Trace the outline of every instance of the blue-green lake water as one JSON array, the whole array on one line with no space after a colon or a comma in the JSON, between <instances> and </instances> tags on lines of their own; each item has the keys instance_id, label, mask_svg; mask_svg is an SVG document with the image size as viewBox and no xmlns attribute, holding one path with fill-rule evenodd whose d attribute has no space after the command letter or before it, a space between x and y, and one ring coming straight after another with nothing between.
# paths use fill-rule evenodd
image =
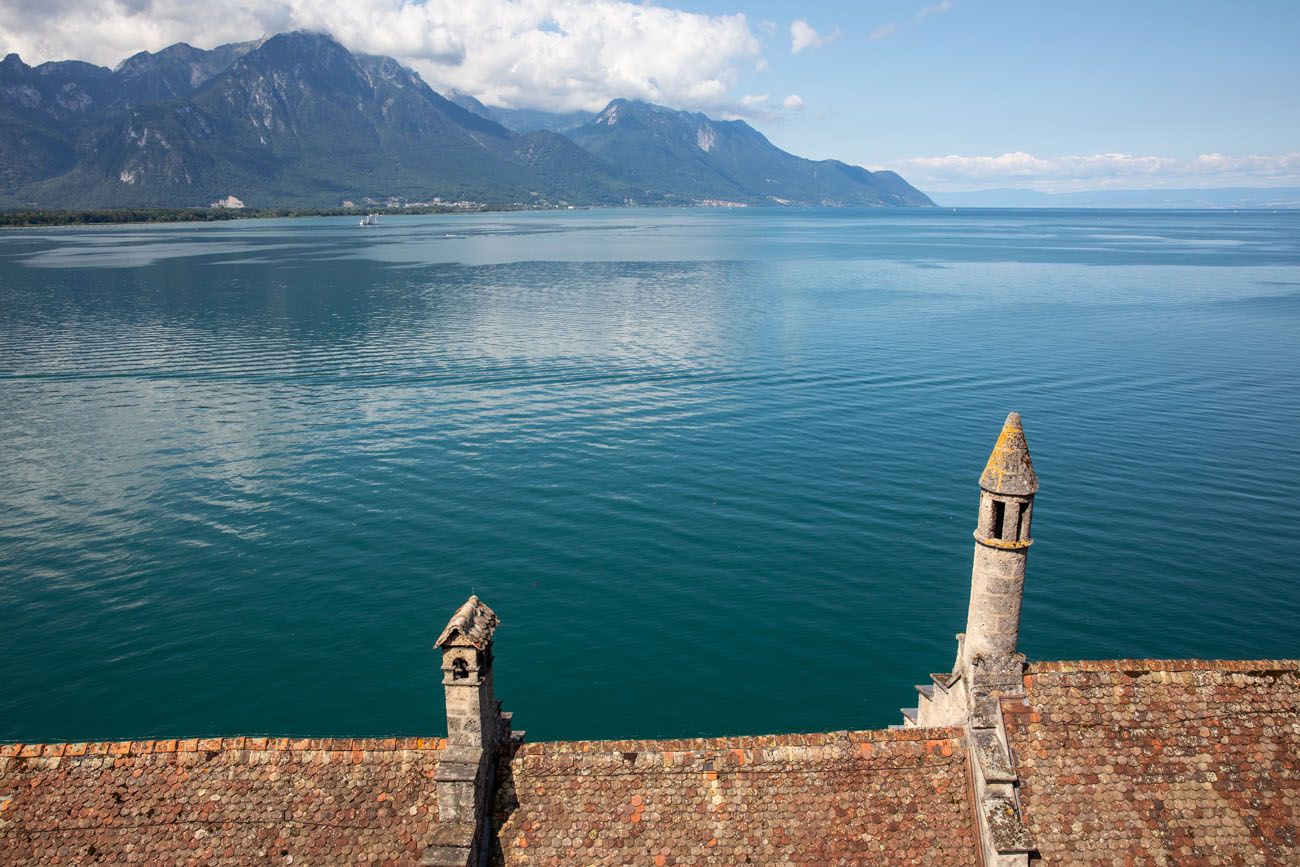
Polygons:
<instances>
[{"instance_id":1,"label":"blue-green lake water","mask_svg":"<svg viewBox=\"0 0 1300 867\"><path fill-rule=\"evenodd\" d=\"M436 633L471 591L498 610L497 691L532 739L688 735L886 726L916 697L910 685L950 666L965 615L979 472L1008 410L1022 411L1040 481L1020 646L1033 658L1297 656L1300 644L1300 213L1033 211L648 211L391 218L366 231L347 218L0 233L0 740L90 739L210 734L431 735L443 730Z\"/></svg>"}]
</instances>

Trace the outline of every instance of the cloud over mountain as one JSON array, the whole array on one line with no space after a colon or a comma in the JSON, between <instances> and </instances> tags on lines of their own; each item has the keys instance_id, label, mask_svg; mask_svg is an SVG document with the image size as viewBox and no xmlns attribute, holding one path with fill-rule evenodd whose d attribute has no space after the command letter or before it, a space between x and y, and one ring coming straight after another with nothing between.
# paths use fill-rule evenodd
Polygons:
<instances>
[{"instance_id":1,"label":"cloud over mountain","mask_svg":"<svg viewBox=\"0 0 1300 867\"><path fill-rule=\"evenodd\" d=\"M691 108L727 110L739 62L752 63L761 48L744 14L712 16L618 0L425 0L378 0L360 5L319 0L13 0L0 5L0 44L31 62L76 57L111 66L140 50L156 50L181 40L205 47L298 28L328 31L356 51L393 56L417 69L435 88L465 90L492 104L563 111L597 110L614 97L633 97Z\"/></svg>"},{"instance_id":2,"label":"cloud over mountain","mask_svg":"<svg viewBox=\"0 0 1300 867\"><path fill-rule=\"evenodd\" d=\"M1048 192L1131 187L1214 187L1300 184L1300 153L1229 155L1210 153L1191 158L1180 158L1112 153L1040 157L1024 152L1010 152L999 155L981 156L951 155L900 160L908 175L923 186L956 191L1011 186Z\"/></svg>"}]
</instances>

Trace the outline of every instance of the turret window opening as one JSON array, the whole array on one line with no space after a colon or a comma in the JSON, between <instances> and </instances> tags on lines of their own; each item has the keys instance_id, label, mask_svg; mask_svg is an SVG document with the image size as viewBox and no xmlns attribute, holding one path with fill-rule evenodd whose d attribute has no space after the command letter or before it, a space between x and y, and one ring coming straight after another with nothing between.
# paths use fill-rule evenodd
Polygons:
<instances>
[{"instance_id":1,"label":"turret window opening","mask_svg":"<svg viewBox=\"0 0 1300 867\"><path fill-rule=\"evenodd\" d=\"M469 673L467 661L463 658L456 658L452 664L452 675L454 680L465 679L469 678Z\"/></svg>"},{"instance_id":2,"label":"turret window opening","mask_svg":"<svg viewBox=\"0 0 1300 867\"><path fill-rule=\"evenodd\" d=\"M1001 539L1003 536L1003 531L1005 516L1005 503L995 499L992 504L993 509L992 514L992 524L990 538L995 539Z\"/></svg>"}]
</instances>

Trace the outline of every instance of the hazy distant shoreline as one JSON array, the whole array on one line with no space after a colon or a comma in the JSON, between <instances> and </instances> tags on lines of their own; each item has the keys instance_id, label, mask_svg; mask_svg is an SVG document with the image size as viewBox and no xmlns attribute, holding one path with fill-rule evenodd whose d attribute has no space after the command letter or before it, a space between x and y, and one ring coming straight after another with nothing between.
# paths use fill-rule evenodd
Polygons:
<instances>
[{"instance_id":1,"label":"hazy distant shoreline","mask_svg":"<svg viewBox=\"0 0 1300 867\"><path fill-rule=\"evenodd\" d=\"M475 204L470 206L431 205L414 207L361 209L351 208L148 208L69 210L37 209L0 211L0 229L114 226L119 225L207 223L247 220L344 216L360 218L371 212L384 217L516 212L521 211L569 211L570 207L557 205L548 207L505 204ZM937 208L891 208L887 210L949 211L1018 211L1047 210L1072 211L1213 211L1233 210L1266 212L1300 209L1268 206L1232 208L1225 207L1129 206L1099 206L1041 204L1037 205L941 205ZM657 205L641 204L633 207L672 210L687 208L711 209L702 205ZM577 210L620 210L627 206L583 205ZM751 206L747 209L767 211L786 210L779 206Z\"/></svg>"},{"instance_id":2,"label":"hazy distant shoreline","mask_svg":"<svg viewBox=\"0 0 1300 867\"><path fill-rule=\"evenodd\" d=\"M992 189L956 192L931 192L932 199L942 207L1013 208L1063 208L1217 210L1300 210L1300 187L1224 187L1220 188L1157 189L1112 189L1051 193L1021 189Z\"/></svg>"},{"instance_id":3,"label":"hazy distant shoreline","mask_svg":"<svg viewBox=\"0 0 1300 867\"><path fill-rule=\"evenodd\" d=\"M337 216L362 217L371 212L382 216L501 212L525 210L557 210L562 208L544 208L509 205L476 205L470 206L441 206L435 205L414 207L361 209L353 208L152 208L73 210L39 209L0 211L0 228L18 228L163 223L201 223L256 219Z\"/></svg>"}]
</instances>

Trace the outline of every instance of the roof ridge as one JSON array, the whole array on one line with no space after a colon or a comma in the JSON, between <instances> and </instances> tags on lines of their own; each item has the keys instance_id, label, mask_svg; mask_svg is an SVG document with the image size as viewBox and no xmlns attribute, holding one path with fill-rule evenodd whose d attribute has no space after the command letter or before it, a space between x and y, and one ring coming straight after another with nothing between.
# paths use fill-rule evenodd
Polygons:
<instances>
[{"instance_id":1,"label":"roof ridge","mask_svg":"<svg viewBox=\"0 0 1300 867\"><path fill-rule=\"evenodd\" d=\"M1125 658L1119 659L1040 661L1029 663L1026 668L1026 674L1145 670L1146 671L1221 671L1240 672L1264 670L1300 670L1300 659L1205 659L1197 658L1177 659Z\"/></svg>"},{"instance_id":2,"label":"roof ridge","mask_svg":"<svg viewBox=\"0 0 1300 867\"><path fill-rule=\"evenodd\" d=\"M419 750L436 751L446 749L446 737L372 738L303 738L238 736L234 737L163 739L124 741L98 741L31 743L19 742L0 744L0 758L107 756L116 757L197 752L227 751L350 752L355 750L378 752Z\"/></svg>"},{"instance_id":3,"label":"roof ridge","mask_svg":"<svg viewBox=\"0 0 1300 867\"><path fill-rule=\"evenodd\" d=\"M527 741L525 746L531 750L562 752L610 752L648 750L664 752L687 752L697 750L723 750L754 747L810 746L825 746L840 743L858 744L869 743L955 740L963 737L961 727L943 727L929 728L913 727L906 729L840 730L825 732L754 734L709 737L657 739L646 738L583 740Z\"/></svg>"}]
</instances>

